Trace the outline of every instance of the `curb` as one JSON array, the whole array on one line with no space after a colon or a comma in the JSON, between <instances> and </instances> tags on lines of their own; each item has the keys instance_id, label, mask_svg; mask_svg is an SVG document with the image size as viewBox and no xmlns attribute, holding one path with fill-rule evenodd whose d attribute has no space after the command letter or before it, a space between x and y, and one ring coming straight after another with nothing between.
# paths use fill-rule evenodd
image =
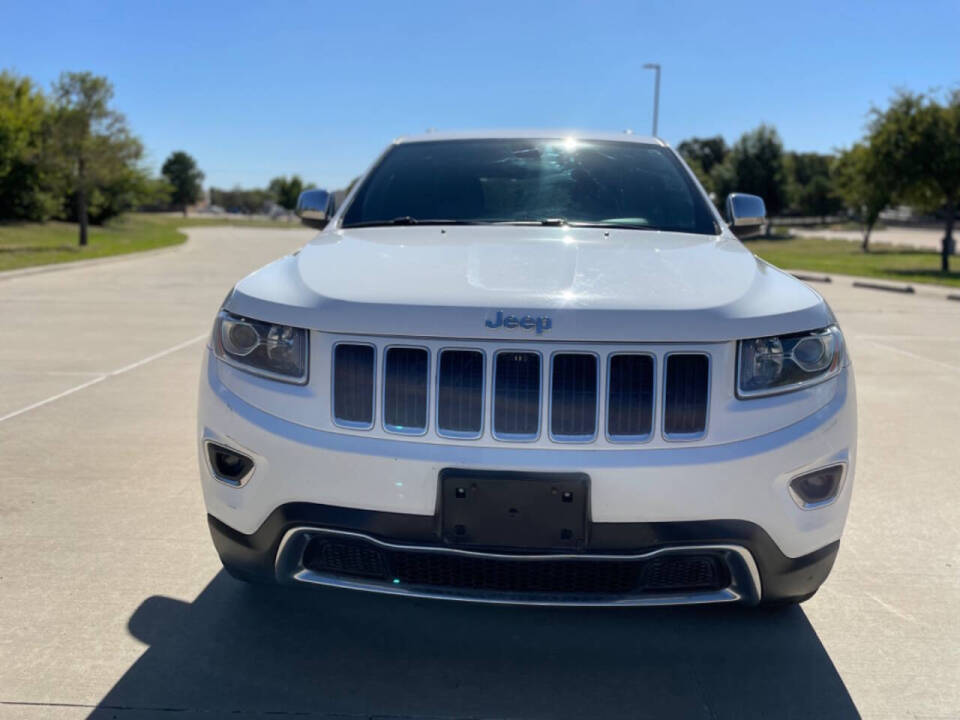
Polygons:
<instances>
[{"instance_id":1,"label":"curb","mask_svg":"<svg viewBox=\"0 0 960 720\"><path fill-rule=\"evenodd\" d=\"M821 275L817 274L809 274L801 270L794 271L785 269L783 271L807 283L814 283L818 282L831 283L837 286L850 286L859 288L892 292L919 297L945 299L951 301L960 302L960 294L954 286L921 283L912 285L900 285L878 282L866 277L840 274Z\"/></svg>"},{"instance_id":2,"label":"curb","mask_svg":"<svg viewBox=\"0 0 960 720\"><path fill-rule=\"evenodd\" d=\"M188 236L184 241L171 246L104 257L70 261L30 267L5 271L0 271L0 282L38 274L61 271L73 270L98 266L127 260L131 260L168 253L183 249L191 241L185 228L184 233Z\"/></svg>"},{"instance_id":3,"label":"curb","mask_svg":"<svg viewBox=\"0 0 960 720\"><path fill-rule=\"evenodd\" d=\"M796 278L803 281L808 282L833 283L833 281L831 277L824 275L812 275L800 273L790 273Z\"/></svg>"},{"instance_id":4,"label":"curb","mask_svg":"<svg viewBox=\"0 0 960 720\"><path fill-rule=\"evenodd\" d=\"M908 294L914 294L915 292L913 286L898 286L862 281L855 281L851 284L855 287L901 293Z\"/></svg>"}]
</instances>

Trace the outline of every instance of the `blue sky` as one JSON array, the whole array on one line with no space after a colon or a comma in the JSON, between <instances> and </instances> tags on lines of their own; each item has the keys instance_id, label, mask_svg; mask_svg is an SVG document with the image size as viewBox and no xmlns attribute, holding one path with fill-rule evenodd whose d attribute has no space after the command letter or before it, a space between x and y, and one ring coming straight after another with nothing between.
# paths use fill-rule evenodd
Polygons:
<instances>
[{"instance_id":1,"label":"blue sky","mask_svg":"<svg viewBox=\"0 0 960 720\"><path fill-rule=\"evenodd\" d=\"M723 134L729 141L763 121L776 125L788 149L826 152L860 138L871 104L883 104L897 86L921 90L960 84L960 2L666 2L398 2L69 2L2 2L0 6L0 67L31 76L46 88L61 70L88 70L108 76L116 86L116 104L146 144L151 164L158 168L170 150L184 149L196 157L210 184L222 187L264 185L274 175L296 173L325 187L339 187L361 171L393 137L429 128L572 127L650 132L654 75L641 66L650 60L663 64L659 134L673 144L689 136Z\"/></svg>"}]
</instances>

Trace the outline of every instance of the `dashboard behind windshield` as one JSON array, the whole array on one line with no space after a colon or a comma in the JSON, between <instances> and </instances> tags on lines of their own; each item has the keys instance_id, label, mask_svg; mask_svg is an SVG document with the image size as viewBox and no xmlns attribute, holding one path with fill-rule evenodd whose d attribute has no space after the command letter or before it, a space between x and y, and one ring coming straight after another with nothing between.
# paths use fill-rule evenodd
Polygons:
<instances>
[{"instance_id":1,"label":"dashboard behind windshield","mask_svg":"<svg viewBox=\"0 0 960 720\"><path fill-rule=\"evenodd\" d=\"M343 217L342 227L446 222L471 224L502 223L527 223L593 225L710 234L718 233L710 208L678 159L665 147L644 143L566 139L480 139L401 143L391 148L364 181Z\"/></svg>"}]
</instances>

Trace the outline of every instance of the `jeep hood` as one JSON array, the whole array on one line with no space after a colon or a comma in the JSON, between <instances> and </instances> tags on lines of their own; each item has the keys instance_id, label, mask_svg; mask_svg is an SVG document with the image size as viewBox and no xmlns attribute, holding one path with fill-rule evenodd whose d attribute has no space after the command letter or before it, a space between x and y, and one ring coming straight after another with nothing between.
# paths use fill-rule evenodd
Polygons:
<instances>
[{"instance_id":1,"label":"jeep hood","mask_svg":"<svg viewBox=\"0 0 960 720\"><path fill-rule=\"evenodd\" d=\"M729 234L712 236L655 231L519 226L403 226L323 231L297 254L278 260L240 281L226 303L230 311L259 319L338 333L509 340L643 341L719 341L808 330L833 323L832 313L819 295L803 283L760 260ZM495 322L497 315L549 319L550 328L538 336L536 327L487 327L487 319Z\"/></svg>"}]
</instances>

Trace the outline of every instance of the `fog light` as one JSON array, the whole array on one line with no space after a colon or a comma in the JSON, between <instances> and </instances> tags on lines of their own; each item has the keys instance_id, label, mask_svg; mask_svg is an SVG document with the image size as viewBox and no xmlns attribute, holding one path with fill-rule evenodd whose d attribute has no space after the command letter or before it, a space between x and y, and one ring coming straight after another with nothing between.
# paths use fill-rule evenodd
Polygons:
<instances>
[{"instance_id":1,"label":"fog light","mask_svg":"<svg viewBox=\"0 0 960 720\"><path fill-rule=\"evenodd\" d=\"M212 470L217 479L229 485L238 486L243 485L253 468L254 464L252 459L232 449L208 442L207 447L208 456Z\"/></svg>"},{"instance_id":2,"label":"fog light","mask_svg":"<svg viewBox=\"0 0 960 720\"><path fill-rule=\"evenodd\" d=\"M834 501L840 490L844 466L837 464L798 476L790 481L789 488L794 499L803 509L810 509L827 505Z\"/></svg>"}]
</instances>

